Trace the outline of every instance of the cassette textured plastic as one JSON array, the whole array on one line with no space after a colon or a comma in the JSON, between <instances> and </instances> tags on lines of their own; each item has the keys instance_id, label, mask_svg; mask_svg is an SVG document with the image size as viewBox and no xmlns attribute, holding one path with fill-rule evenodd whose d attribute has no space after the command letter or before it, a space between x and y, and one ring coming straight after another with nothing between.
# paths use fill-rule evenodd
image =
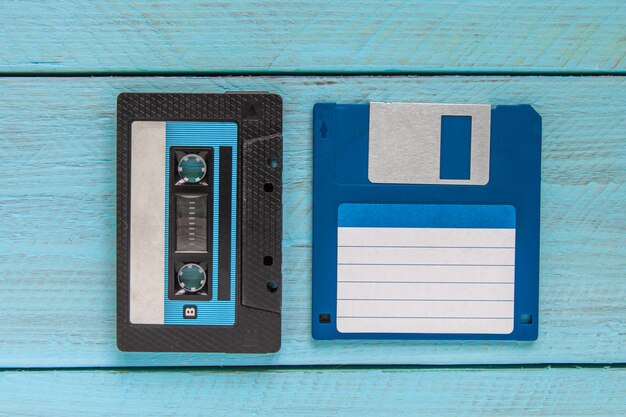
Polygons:
<instances>
[{"instance_id":1,"label":"cassette textured plastic","mask_svg":"<svg viewBox=\"0 0 626 417\"><path fill-rule=\"evenodd\" d=\"M537 338L538 323L541 119L530 105L500 106L402 103L339 104L319 103L314 108L313 294L312 327L314 338L496 339L533 340Z\"/></svg>"},{"instance_id":2,"label":"cassette textured plastic","mask_svg":"<svg viewBox=\"0 0 626 417\"><path fill-rule=\"evenodd\" d=\"M282 157L282 102L280 96L265 93L176 94L124 93L118 97L117 240L117 340L119 349L125 351L274 352L280 348L281 317Z\"/></svg>"}]
</instances>

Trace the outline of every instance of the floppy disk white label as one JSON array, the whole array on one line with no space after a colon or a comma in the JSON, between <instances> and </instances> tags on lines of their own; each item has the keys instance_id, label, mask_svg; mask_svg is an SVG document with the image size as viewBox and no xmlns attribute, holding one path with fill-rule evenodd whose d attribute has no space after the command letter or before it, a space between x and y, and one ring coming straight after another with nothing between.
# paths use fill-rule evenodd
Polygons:
<instances>
[{"instance_id":1,"label":"floppy disk white label","mask_svg":"<svg viewBox=\"0 0 626 417\"><path fill-rule=\"evenodd\" d=\"M337 331L344 333L451 333L508 334L514 329L515 247L515 211L511 206L396 205L343 204L339 210L337 262Z\"/></svg>"}]
</instances>

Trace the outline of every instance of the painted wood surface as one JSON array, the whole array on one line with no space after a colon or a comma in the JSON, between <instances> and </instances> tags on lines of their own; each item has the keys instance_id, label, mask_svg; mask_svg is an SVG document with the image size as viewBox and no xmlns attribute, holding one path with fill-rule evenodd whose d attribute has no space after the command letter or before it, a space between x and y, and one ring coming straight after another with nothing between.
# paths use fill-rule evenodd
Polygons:
<instances>
[{"instance_id":1,"label":"painted wood surface","mask_svg":"<svg viewBox=\"0 0 626 417\"><path fill-rule=\"evenodd\" d=\"M409 364L617 363L626 361L626 213L626 118L626 79L619 77L284 77L168 78L5 78L0 80L0 214L0 302L3 317L0 321L0 367L18 367L202 365ZM312 341L310 334L311 262L311 143L312 105L318 101L365 102L372 100L508 104L532 103L543 117L542 206L539 341L532 343L498 342L348 341L334 342ZM115 347L115 98L121 91L161 91L216 92L236 90L268 90L283 95L285 148L283 345L280 353L268 355L183 354L124 354Z\"/></svg>"},{"instance_id":2,"label":"painted wood surface","mask_svg":"<svg viewBox=\"0 0 626 417\"><path fill-rule=\"evenodd\" d=\"M96 2L31 0L27 1L3 1L0 10L0 72L7 73L183 73L225 74L290 72L297 73L446 73L559 73L626 73L625 42L626 1L618 0L552 1L539 0L415 1L345 1L319 0L310 2L276 1L193 1L157 2L141 0Z\"/></svg>"},{"instance_id":3,"label":"painted wood surface","mask_svg":"<svg viewBox=\"0 0 626 417\"><path fill-rule=\"evenodd\" d=\"M626 152L626 80L622 77L294 77L253 78L0 78L0 368L54 367L58 370L0 370L0 415L213 415L387 415L626 416ZM315 342L310 338L311 106L316 101L366 102L372 100L449 102L532 103L543 116L540 339L533 343L479 342ZM96 2L30 0L0 2L0 75L118 74L256 74L261 75L314 74L626 74L625 0L553 1L342 1L179 1L166 3L143 0ZM285 99L285 282L282 350L276 355L155 354L122 354L115 348L115 96L122 91L175 91L216 92L239 89L276 91ZM375 364L379 369L313 367L198 369L61 369L65 367L118 367L220 365L304 365L308 364ZM386 367L390 364L518 364L510 367L458 368ZM615 367L526 367L526 363L622 363Z\"/></svg>"},{"instance_id":4,"label":"painted wood surface","mask_svg":"<svg viewBox=\"0 0 626 417\"><path fill-rule=\"evenodd\" d=\"M137 371L39 371L25 372L7 371L0 373L0 414L10 416L40 415L48 417L75 415L79 409L82 415L123 416L165 416L174 415L197 416L330 416L482 416L623 416L626 412L626 369L547 369L403 369L363 370L327 369L295 370L255 369L248 371L171 371L163 370Z\"/></svg>"}]
</instances>

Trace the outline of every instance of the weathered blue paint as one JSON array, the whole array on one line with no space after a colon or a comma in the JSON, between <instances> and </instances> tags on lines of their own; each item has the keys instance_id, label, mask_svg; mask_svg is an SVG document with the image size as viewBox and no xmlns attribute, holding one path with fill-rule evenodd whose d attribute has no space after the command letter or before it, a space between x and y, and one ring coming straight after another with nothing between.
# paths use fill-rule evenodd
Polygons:
<instances>
[{"instance_id":1,"label":"weathered blue paint","mask_svg":"<svg viewBox=\"0 0 626 417\"><path fill-rule=\"evenodd\" d=\"M280 72L299 73L430 73L559 73L626 73L623 36L626 17L626 4L621 0L551 1L451 0L440 2L418 0L398 1L349 1L317 0L309 2L236 0L209 2L198 0L161 3L147 0L95 2L73 0L60 2L3 2L0 17L5 24L0 25L0 72L45 73L162 73L276 74Z\"/></svg>"},{"instance_id":2,"label":"weathered blue paint","mask_svg":"<svg viewBox=\"0 0 626 417\"><path fill-rule=\"evenodd\" d=\"M0 366L101 366L283 364L392 364L613 363L626 361L623 330L626 326L625 237L626 176L625 105L626 80L620 77L471 77L241 78L14 78L1 80L0 95L12 99L0 102L0 168L5 175L0 176L0 304L2 308ZM542 202L539 337L535 343L487 342L352 341L340 342L313 341L310 336L311 260L312 103L331 99L343 102L406 101L480 103L532 103L543 118ZM217 92L240 89L279 92L284 98L284 260L283 341L280 353L268 355L174 354L130 354L117 352L115 341L115 100L120 91L168 91ZM15 290L13 272L28 270L38 277L39 285L28 293ZM32 172L42 173L29 182L15 177L27 161Z\"/></svg>"},{"instance_id":3,"label":"weathered blue paint","mask_svg":"<svg viewBox=\"0 0 626 417\"><path fill-rule=\"evenodd\" d=\"M338 370L314 368L217 371L156 370L6 371L0 373L0 415L71 415L79 412L97 415L235 415L415 415L626 415L624 368L526 369L525 363L626 363L626 280L626 159L625 80L624 39L626 4L623 0L545 1L452 0L444 2L315 1L303 4L288 1L156 2L146 1L70 2L4 2L0 8L0 73L9 75L76 74L402 74L607 74L615 77L572 78L532 77L325 78L321 77L211 78L1 78L0 88L0 368L261 364L521 364L510 369L378 369ZM531 102L543 116L540 335L534 344L497 342L315 342L310 338L311 206L311 104L322 101L365 102L380 100L506 104ZM121 354L115 346L115 98L120 91L218 92L227 90L265 90L280 93L285 100L285 204L283 349L276 355ZM35 289L21 292L13 274L28 270L38 280ZM177 387L184 392L211 392L205 401L182 402ZM25 166L34 177L24 180Z\"/></svg>"}]
</instances>

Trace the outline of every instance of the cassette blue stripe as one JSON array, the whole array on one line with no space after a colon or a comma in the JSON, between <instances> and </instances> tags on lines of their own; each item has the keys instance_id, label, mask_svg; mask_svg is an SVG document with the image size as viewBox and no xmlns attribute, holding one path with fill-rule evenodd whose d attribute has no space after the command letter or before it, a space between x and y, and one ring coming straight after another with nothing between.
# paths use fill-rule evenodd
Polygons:
<instances>
[{"instance_id":1,"label":"cassette blue stripe","mask_svg":"<svg viewBox=\"0 0 626 417\"><path fill-rule=\"evenodd\" d=\"M165 307L164 324L189 325L208 325L231 326L236 323L236 233L237 219L236 215L237 199L237 124L233 122L166 122L166 178L169 178L169 148L176 146L205 146L214 148L214 159L213 234L212 239L213 243L212 300L206 301L180 300L169 300L167 288L168 254L169 250L168 246L169 232L168 228L169 208L169 187L166 185L165 198L166 204L165 217L165 280L164 301ZM217 300L218 259L219 213L219 147L232 147L233 168L232 173L232 209L230 214L231 218L231 246L230 269L231 273L230 300ZM197 305L197 317L194 321L182 318L183 305Z\"/></svg>"},{"instance_id":2,"label":"cassette blue stripe","mask_svg":"<svg viewBox=\"0 0 626 417\"><path fill-rule=\"evenodd\" d=\"M426 205L386 204L343 204L339 206L338 219L338 226L343 227L430 228L515 228L515 207L507 205L454 205L450 204L442 205L438 204Z\"/></svg>"}]
</instances>

